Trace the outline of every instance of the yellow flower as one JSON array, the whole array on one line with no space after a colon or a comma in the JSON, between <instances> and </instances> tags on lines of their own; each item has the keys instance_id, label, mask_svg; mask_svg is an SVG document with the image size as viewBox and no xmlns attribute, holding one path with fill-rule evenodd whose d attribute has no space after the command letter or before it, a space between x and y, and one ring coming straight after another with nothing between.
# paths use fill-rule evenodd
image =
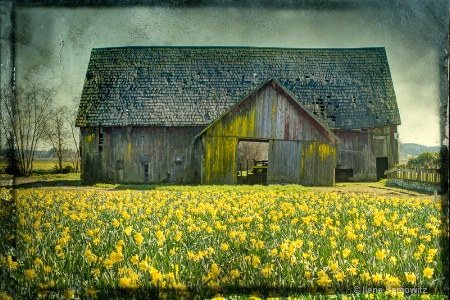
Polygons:
<instances>
[{"instance_id":1,"label":"yellow flower","mask_svg":"<svg viewBox=\"0 0 450 300\"><path fill-rule=\"evenodd\" d=\"M429 249L428 251L428 255L433 257L437 252L437 250L435 249Z\"/></svg>"},{"instance_id":2,"label":"yellow flower","mask_svg":"<svg viewBox=\"0 0 450 300\"><path fill-rule=\"evenodd\" d=\"M270 252L270 256L276 256L278 252L278 250L276 249L272 249Z\"/></svg>"},{"instance_id":3,"label":"yellow flower","mask_svg":"<svg viewBox=\"0 0 450 300\"><path fill-rule=\"evenodd\" d=\"M336 272L339 267L338 264L338 262L329 262L328 264L330 268L333 272Z\"/></svg>"},{"instance_id":4,"label":"yellow flower","mask_svg":"<svg viewBox=\"0 0 450 300\"><path fill-rule=\"evenodd\" d=\"M181 241L182 237L182 232L180 231L179 230L176 234L175 239L177 242Z\"/></svg>"},{"instance_id":5,"label":"yellow flower","mask_svg":"<svg viewBox=\"0 0 450 300\"><path fill-rule=\"evenodd\" d=\"M357 275L357 272L355 267L349 267L351 268L347 268L347 272L348 270L350 274L353 275Z\"/></svg>"},{"instance_id":6,"label":"yellow flower","mask_svg":"<svg viewBox=\"0 0 450 300\"><path fill-rule=\"evenodd\" d=\"M390 261L394 266L396 263L397 259L393 256L390 257Z\"/></svg>"},{"instance_id":7,"label":"yellow flower","mask_svg":"<svg viewBox=\"0 0 450 300\"><path fill-rule=\"evenodd\" d=\"M372 275L372 279L374 283L378 283L382 281L382 279L383 279L381 274L379 273L375 273L377 274Z\"/></svg>"},{"instance_id":8,"label":"yellow flower","mask_svg":"<svg viewBox=\"0 0 450 300\"><path fill-rule=\"evenodd\" d=\"M362 272L364 273L360 274L361 278L363 281L364 282L368 282L371 278L370 274L367 272Z\"/></svg>"},{"instance_id":9,"label":"yellow flower","mask_svg":"<svg viewBox=\"0 0 450 300\"><path fill-rule=\"evenodd\" d=\"M123 259L123 254L120 252L112 252L110 255L109 259L114 263L117 263L122 261Z\"/></svg>"},{"instance_id":10,"label":"yellow flower","mask_svg":"<svg viewBox=\"0 0 450 300\"><path fill-rule=\"evenodd\" d=\"M305 276L308 280L311 276L311 272L310 271L306 271L305 274Z\"/></svg>"},{"instance_id":11,"label":"yellow flower","mask_svg":"<svg viewBox=\"0 0 450 300\"><path fill-rule=\"evenodd\" d=\"M328 277L329 276L325 275L321 277L317 280L318 285L324 287L328 286L331 281Z\"/></svg>"},{"instance_id":12,"label":"yellow flower","mask_svg":"<svg viewBox=\"0 0 450 300\"><path fill-rule=\"evenodd\" d=\"M423 276L431 279L434 272L434 270L435 269L431 268L428 267L424 269L423 272Z\"/></svg>"},{"instance_id":13,"label":"yellow flower","mask_svg":"<svg viewBox=\"0 0 450 300\"><path fill-rule=\"evenodd\" d=\"M137 253L136 255L132 256L131 261L133 264L138 265L139 261L139 257Z\"/></svg>"},{"instance_id":14,"label":"yellow flower","mask_svg":"<svg viewBox=\"0 0 450 300\"><path fill-rule=\"evenodd\" d=\"M356 267L359 263L359 259L352 259L351 261L352 265Z\"/></svg>"},{"instance_id":15,"label":"yellow flower","mask_svg":"<svg viewBox=\"0 0 450 300\"><path fill-rule=\"evenodd\" d=\"M131 286L131 278L125 277L121 277L119 281L119 287L123 288L127 288Z\"/></svg>"},{"instance_id":16,"label":"yellow flower","mask_svg":"<svg viewBox=\"0 0 450 300\"><path fill-rule=\"evenodd\" d=\"M39 266L43 264L43 262L40 258L36 258L34 262L36 266Z\"/></svg>"},{"instance_id":17,"label":"yellow flower","mask_svg":"<svg viewBox=\"0 0 450 300\"><path fill-rule=\"evenodd\" d=\"M37 275L34 270L35 269L28 269L24 271L25 278L28 280L30 280L37 277Z\"/></svg>"},{"instance_id":18,"label":"yellow flower","mask_svg":"<svg viewBox=\"0 0 450 300\"><path fill-rule=\"evenodd\" d=\"M214 262L211 266L211 273L212 273L214 278L218 277L219 273L220 275L220 270L217 264L215 263Z\"/></svg>"},{"instance_id":19,"label":"yellow flower","mask_svg":"<svg viewBox=\"0 0 450 300\"><path fill-rule=\"evenodd\" d=\"M10 255L6 257L8 258L7 259L6 264L9 268L13 270L18 268L18 262L13 261L12 256Z\"/></svg>"},{"instance_id":20,"label":"yellow flower","mask_svg":"<svg viewBox=\"0 0 450 300\"><path fill-rule=\"evenodd\" d=\"M124 229L124 233L129 236L130 235L131 235L132 230L132 226L129 226Z\"/></svg>"},{"instance_id":21,"label":"yellow flower","mask_svg":"<svg viewBox=\"0 0 450 300\"><path fill-rule=\"evenodd\" d=\"M236 279L240 277L240 272L236 269L234 269L230 271L230 276L234 279Z\"/></svg>"},{"instance_id":22,"label":"yellow flower","mask_svg":"<svg viewBox=\"0 0 450 300\"><path fill-rule=\"evenodd\" d=\"M407 281L408 282L412 284L415 284L416 280L416 276L412 271L411 273L405 272L405 276Z\"/></svg>"},{"instance_id":23,"label":"yellow flower","mask_svg":"<svg viewBox=\"0 0 450 300\"><path fill-rule=\"evenodd\" d=\"M262 249L264 246L264 242L262 241L258 241L257 243L256 241L255 248L258 249Z\"/></svg>"},{"instance_id":24,"label":"yellow flower","mask_svg":"<svg viewBox=\"0 0 450 300\"><path fill-rule=\"evenodd\" d=\"M364 248L364 244L360 244L362 243L359 244L356 246L358 251L361 252L362 252Z\"/></svg>"},{"instance_id":25,"label":"yellow flower","mask_svg":"<svg viewBox=\"0 0 450 300\"><path fill-rule=\"evenodd\" d=\"M135 240L139 247L143 242L144 238L142 234L140 233L136 233L134 237L135 237Z\"/></svg>"},{"instance_id":26,"label":"yellow flower","mask_svg":"<svg viewBox=\"0 0 450 300\"><path fill-rule=\"evenodd\" d=\"M5 293L7 292L4 292L0 291L0 299L5 300L12 300L14 299L10 296Z\"/></svg>"},{"instance_id":27,"label":"yellow flower","mask_svg":"<svg viewBox=\"0 0 450 300\"><path fill-rule=\"evenodd\" d=\"M351 251L349 249L345 248L342 252L342 254L343 258L349 257L347 256L349 255Z\"/></svg>"},{"instance_id":28,"label":"yellow flower","mask_svg":"<svg viewBox=\"0 0 450 300\"><path fill-rule=\"evenodd\" d=\"M343 280L345 277L345 275L343 271L341 271L336 273L335 274L334 276L335 278L338 282L343 282Z\"/></svg>"},{"instance_id":29,"label":"yellow flower","mask_svg":"<svg viewBox=\"0 0 450 300\"><path fill-rule=\"evenodd\" d=\"M227 251L229 249L229 245L225 243L222 243L220 247L222 249L220 250Z\"/></svg>"},{"instance_id":30,"label":"yellow flower","mask_svg":"<svg viewBox=\"0 0 450 300\"><path fill-rule=\"evenodd\" d=\"M90 288L85 291L85 295L91 297L96 297L98 291L93 287L91 286Z\"/></svg>"},{"instance_id":31,"label":"yellow flower","mask_svg":"<svg viewBox=\"0 0 450 300\"><path fill-rule=\"evenodd\" d=\"M265 278L269 278L272 275L273 271L272 266L265 266L267 267L263 268L261 272L262 272L262 274Z\"/></svg>"},{"instance_id":32,"label":"yellow flower","mask_svg":"<svg viewBox=\"0 0 450 300\"><path fill-rule=\"evenodd\" d=\"M255 266L255 268L260 264L260 260L258 256L254 255L252 257L252 264L254 268Z\"/></svg>"},{"instance_id":33,"label":"yellow flower","mask_svg":"<svg viewBox=\"0 0 450 300\"><path fill-rule=\"evenodd\" d=\"M103 262L104 266L108 269L112 267L114 263L113 261L109 259L105 259Z\"/></svg>"},{"instance_id":34,"label":"yellow flower","mask_svg":"<svg viewBox=\"0 0 450 300\"><path fill-rule=\"evenodd\" d=\"M149 267L148 262L144 260L140 262L139 265L139 269L143 271L146 271Z\"/></svg>"},{"instance_id":35,"label":"yellow flower","mask_svg":"<svg viewBox=\"0 0 450 300\"><path fill-rule=\"evenodd\" d=\"M376 258L382 260L380 259L384 259L386 256L386 250L384 249L382 250L378 250L376 253Z\"/></svg>"},{"instance_id":36,"label":"yellow flower","mask_svg":"<svg viewBox=\"0 0 450 300\"><path fill-rule=\"evenodd\" d=\"M75 291L68 289L69 290L65 290L63 294L63 296L67 299L74 299L75 297Z\"/></svg>"},{"instance_id":37,"label":"yellow flower","mask_svg":"<svg viewBox=\"0 0 450 300\"><path fill-rule=\"evenodd\" d=\"M112 224L114 227L118 227L120 224L118 220L116 219L114 219L112 223Z\"/></svg>"},{"instance_id":38,"label":"yellow flower","mask_svg":"<svg viewBox=\"0 0 450 300\"><path fill-rule=\"evenodd\" d=\"M92 270L91 273L92 274L97 277L101 276L100 275L100 269L98 268L96 268Z\"/></svg>"},{"instance_id":39,"label":"yellow flower","mask_svg":"<svg viewBox=\"0 0 450 300\"><path fill-rule=\"evenodd\" d=\"M45 266L44 268L44 272L47 273L51 272L52 268L49 266Z\"/></svg>"}]
</instances>

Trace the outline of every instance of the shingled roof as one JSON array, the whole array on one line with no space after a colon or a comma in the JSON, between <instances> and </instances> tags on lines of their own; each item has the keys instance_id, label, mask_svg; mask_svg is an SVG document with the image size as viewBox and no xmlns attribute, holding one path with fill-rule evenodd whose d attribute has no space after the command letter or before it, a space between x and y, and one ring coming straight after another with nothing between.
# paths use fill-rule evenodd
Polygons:
<instances>
[{"instance_id":1,"label":"shingled roof","mask_svg":"<svg viewBox=\"0 0 450 300\"><path fill-rule=\"evenodd\" d=\"M341 129L358 129L400 124L400 117L386 55L384 48L340 49L298 49L231 47L124 47L92 49L76 122L77 126L179 126L208 125L262 83L270 78L275 78L300 101L303 106L330 128Z\"/></svg>"}]
</instances>

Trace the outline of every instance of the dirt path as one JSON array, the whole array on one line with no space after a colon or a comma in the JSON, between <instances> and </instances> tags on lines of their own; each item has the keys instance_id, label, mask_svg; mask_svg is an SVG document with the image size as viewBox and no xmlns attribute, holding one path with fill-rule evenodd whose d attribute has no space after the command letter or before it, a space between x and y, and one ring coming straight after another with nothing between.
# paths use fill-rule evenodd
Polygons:
<instances>
[{"instance_id":1,"label":"dirt path","mask_svg":"<svg viewBox=\"0 0 450 300\"><path fill-rule=\"evenodd\" d=\"M402 188L393 187L389 187L384 184L380 182L365 182L363 183L340 183L333 187L308 187L308 189L314 192L326 192L349 193L358 193L377 194L378 196L391 197L403 198L407 198L434 199L435 195L429 193L409 190ZM442 195L436 195L436 200L442 200Z\"/></svg>"},{"instance_id":2,"label":"dirt path","mask_svg":"<svg viewBox=\"0 0 450 300\"><path fill-rule=\"evenodd\" d=\"M377 194L378 196L404 198L409 197L424 199L433 199L436 197L433 194L393 187L389 187L380 182L365 182L363 183L339 183L332 187L306 187L313 192L323 192L327 193L331 192L344 193L358 193ZM14 185L18 188L35 188L53 190L94 190L119 191L111 188L101 188L81 185L80 179L66 178L40 177L39 178L29 177L20 177L15 179ZM12 186L12 181L0 180L0 186ZM437 195L436 200L441 200L443 196L441 195Z\"/></svg>"}]
</instances>

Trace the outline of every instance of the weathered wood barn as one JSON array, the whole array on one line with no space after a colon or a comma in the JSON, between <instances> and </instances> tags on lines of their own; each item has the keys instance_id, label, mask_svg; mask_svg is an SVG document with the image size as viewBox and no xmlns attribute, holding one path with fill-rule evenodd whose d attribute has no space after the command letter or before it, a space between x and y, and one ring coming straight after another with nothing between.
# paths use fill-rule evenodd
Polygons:
<instances>
[{"instance_id":1,"label":"weathered wood barn","mask_svg":"<svg viewBox=\"0 0 450 300\"><path fill-rule=\"evenodd\" d=\"M267 183L297 183L305 185L333 185L335 181L365 181L381 179L384 171L398 163L397 125L401 123L387 58L384 48L340 49L304 49L225 47L125 47L92 49L76 122L81 132L82 168L82 180L87 183L100 182L163 182L217 184L235 184L237 180L236 152L239 141L261 141L269 144L267 175Z\"/></svg>"}]
</instances>

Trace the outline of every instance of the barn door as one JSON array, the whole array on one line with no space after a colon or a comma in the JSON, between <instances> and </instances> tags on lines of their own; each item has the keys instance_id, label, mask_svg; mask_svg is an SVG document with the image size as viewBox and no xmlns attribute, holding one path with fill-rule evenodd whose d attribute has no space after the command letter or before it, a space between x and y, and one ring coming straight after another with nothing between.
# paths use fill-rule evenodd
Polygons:
<instances>
[{"instance_id":1,"label":"barn door","mask_svg":"<svg viewBox=\"0 0 450 300\"><path fill-rule=\"evenodd\" d=\"M269 147L269 161L268 184L300 183L300 169L302 157L301 158L302 149L302 145L300 142L296 141L270 140Z\"/></svg>"},{"instance_id":2,"label":"barn door","mask_svg":"<svg viewBox=\"0 0 450 300\"><path fill-rule=\"evenodd\" d=\"M388 170L388 158L386 157L376 157L376 163L377 181L387 177L384 175L384 171Z\"/></svg>"}]
</instances>

